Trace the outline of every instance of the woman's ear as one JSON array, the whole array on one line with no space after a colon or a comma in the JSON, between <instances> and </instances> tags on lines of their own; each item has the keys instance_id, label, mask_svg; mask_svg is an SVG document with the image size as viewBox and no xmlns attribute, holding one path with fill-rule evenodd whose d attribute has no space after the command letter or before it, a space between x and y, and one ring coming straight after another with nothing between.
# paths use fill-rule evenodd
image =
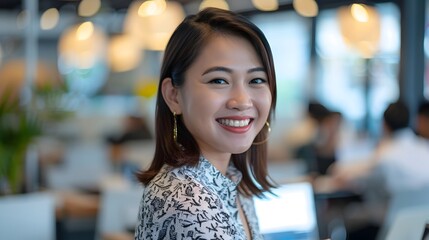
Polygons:
<instances>
[{"instance_id":1,"label":"woman's ear","mask_svg":"<svg viewBox=\"0 0 429 240\"><path fill-rule=\"evenodd\" d=\"M162 83L161 87L162 95L166 103L172 112L174 112L177 114L181 114L181 107L178 100L179 94L178 95L179 91L178 88L174 87L171 78L165 78Z\"/></svg>"}]
</instances>

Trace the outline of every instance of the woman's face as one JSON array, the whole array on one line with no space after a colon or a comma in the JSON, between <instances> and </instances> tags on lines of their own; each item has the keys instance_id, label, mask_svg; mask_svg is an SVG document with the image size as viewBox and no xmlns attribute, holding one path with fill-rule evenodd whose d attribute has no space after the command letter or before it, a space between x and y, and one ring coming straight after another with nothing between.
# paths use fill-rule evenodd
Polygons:
<instances>
[{"instance_id":1,"label":"woman's face","mask_svg":"<svg viewBox=\"0 0 429 240\"><path fill-rule=\"evenodd\" d=\"M231 153L242 153L249 149L254 139L264 126L269 114L272 98L268 83L267 75L263 67L262 63L252 45L246 39L228 35L218 35L207 44L185 74L185 84L179 89L177 100L184 123L197 142L204 156L209 159L219 158L220 154L229 158Z\"/></svg>"}]
</instances>

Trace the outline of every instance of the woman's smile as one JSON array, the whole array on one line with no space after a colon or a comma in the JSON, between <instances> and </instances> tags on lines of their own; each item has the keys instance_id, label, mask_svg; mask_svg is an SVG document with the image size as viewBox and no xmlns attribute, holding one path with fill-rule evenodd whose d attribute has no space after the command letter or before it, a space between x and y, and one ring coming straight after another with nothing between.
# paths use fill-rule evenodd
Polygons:
<instances>
[{"instance_id":1,"label":"woman's smile","mask_svg":"<svg viewBox=\"0 0 429 240\"><path fill-rule=\"evenodd\" d=\"M244 127L248 126L251 120L250 118L246 119L239 120L235 119L220 119L216 120L221 124L230 127Z\"/></svg>"},{"instance_id":2,"label":"woman's smile","mask_svg":"<svg viewBox=\"0 0 429 240\"><path fill-rule=\"evenodd\" d=\"M220 125L222 128L230 132L235 133L244 133L248 131L250 129L252 121L252 118L242 118L238 117L236 118L221 118L216 120Z\"/></svg>"}]
</instances>

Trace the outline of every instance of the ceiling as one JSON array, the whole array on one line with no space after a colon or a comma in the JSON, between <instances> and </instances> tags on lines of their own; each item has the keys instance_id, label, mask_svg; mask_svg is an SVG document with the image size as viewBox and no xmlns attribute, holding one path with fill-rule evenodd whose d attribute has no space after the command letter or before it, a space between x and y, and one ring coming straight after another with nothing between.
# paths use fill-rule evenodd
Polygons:
<instances>
[{"instance_id":1,"label":"ceiling","mask_svg":"<svg viewBox=\"0 0 429 240\"><path fill-rule=\"evenodd\" d=\"M353 2L373 3L386 2L394 2L407 1L405 0L316 0L320 8L325 8L336 7L342 5L349 4ZM70 9L75 9L80 1L81 0L38 0L39 8L41 12L45 10L53 7L58 8L66 7L70 7ZM0 0L0 10L21 10L26 0ZM108 7L114 10L121 10L126 9L133 0L102 0L104 6ZM227 0L230 5L232 10L237 11L244 9L247 11L252 10L247 8L241 8L241 5L246 6L251 5L251 0ZM199 4L200 0L169 0L179 2L185 5ZM292 0L279 0L279 4L281 8L291 8Z\"/></svg>"},{"instance_id":2,"label":"ceiling","mask_svg":"<svg viewBox=\"0 0 429 240\"><path fill-rule=\"evenodd\" d=\"M59 8L66 6L72 6L76 7L81 0L38 0L40 12L52 7ZM7 10L22 9L25 2L25 0L0 0L0 9ZM116 10L126 9L133 0L102 0L104 5ZM174 0L183 4L187 4L187 3L196 0Z\"/></svg>"},{"instance_id":3,"label":"ceiling","mask_svg":"<svg viewBox=\"0 0 429 240\"><path fill-rule=\"evenodd\" d=\"M40 15L49 8L56 8L61 11L61 20L56 28L48 31L44 31L39 37L48 40L54 40L68 27L82 20L76 14L77 8L81 0L0 0L0 39L16 37L19 38L22 36L22 29L17 26L17 17L24 7L27 1L34 7L34 1L38 1L38 7ZM138 0L102 0L103 13L98 14L98 23L104 30L110 34L115 34L122 31L123 23L127 8L132 2ZM368 4L386 2L393 2L400 3L408 0L316 0L320 10L330 8L335 8L343 5L347 5L352 3L359 2ZM253 15L254 13L258 12L253 5L251 0L226 0L231 10L239 13L245 16ZM167 0L170 1L175 1L183 4L185 14L193 14L198 12L199 6L202 0ZM293 0L279 0L279 10L293 10L292 4Z\"/></svg>"},{"instance_id":4,"label":"ceiling","mask_svg":"<svg viewBox=\"0 0 429 240\"><path fill-rule=\"evenodd\" d=\"M38 0L40 12L52 7L59 8L66 6L77 6L80 0ZM7 10L22 9L22 8L26 0L0 0L0 9ZM126 9L133 0L102 0L103 4L115 10ZM186 3L191 0L174 0L179 2Z\"/></svg>"}]
</instances>

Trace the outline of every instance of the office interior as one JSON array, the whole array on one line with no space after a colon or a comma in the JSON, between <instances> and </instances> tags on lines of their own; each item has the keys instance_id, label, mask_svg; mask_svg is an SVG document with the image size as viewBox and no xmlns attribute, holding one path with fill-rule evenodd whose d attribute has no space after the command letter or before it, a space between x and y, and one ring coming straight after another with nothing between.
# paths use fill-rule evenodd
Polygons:
<instances>
[{"instance_id":1,"label":"office interior","mask_svg":"<svg viewBox=\"0 0 429 240\"><path fill-rule=\"evenodd\" d=\"M307 121L309 106L315 102L332 112L340 113L339 134L341 139L335 145L336 162L357 161L371 155L383 134L383 113L389 104L398 100L404 102L410 113L410 128L415 130L419 104L429 100L429 69L426 62L429 56L427 26L429 14L429 0L213 0L18 0L0 0L0 163L0 239L10 239L8 234L17 234L17 239L41 239L132 239L142 188L135 179L134 172L149 166L154 150L155 102L160 65L168 36L183 18L210 4L237 12L247 17L265 33L273 51L277 82L277 107L269 141L269 173L278 184L308 182L312 184L318 219L319 239L400 239L391 236L405 236L409 239L424 232L424 224L416 223L411 234L409 228L393 229L396 214L391 217L389 199L378 206L371 216L357 216L365 200L363 193L349 189L336 189L326 168L321 173L310 169L306 155L297 155L298 148L314 136L315 126ZM417 196L409 196L414 201L404 202L403 208L418 206L429 213L429 180L426 187L418 190L424 203L416 203ZM350 13L353 5L364 20L355 21ZM428 214L421 217L421 221L429 222ZM163 10L156 7L163 2Z\"/></svg>"}]
</instances>

